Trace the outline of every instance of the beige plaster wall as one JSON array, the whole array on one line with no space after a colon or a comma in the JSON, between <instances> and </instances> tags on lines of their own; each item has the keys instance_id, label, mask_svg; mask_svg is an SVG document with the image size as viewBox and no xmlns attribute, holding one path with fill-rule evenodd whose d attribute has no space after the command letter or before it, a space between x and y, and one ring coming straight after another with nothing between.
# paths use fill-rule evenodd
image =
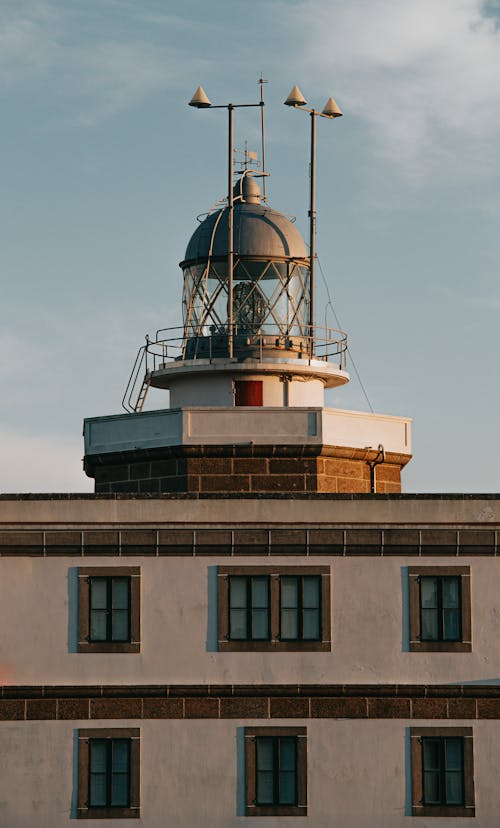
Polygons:
<instances>
[{"instance_id":1,"label":"beige plaster wall","mask_svg":"<svg viewBox=\"0 0 500 828\"><path fill-rule=\"evenodd\" d=\"M416 558L299 558L295 557L231 559L241 565L331 564L333 652L324 653L217 653L217 615L216 566L232 562L227 558L208 557L190 558L81 558L82 566L140 565L142 576L142 641L140 654L77 654L77 558L0 557L0 663L5 684L196 683L444 683L500 680L500 560L496 558L456 559L460 565L471 563L473 653L408 653L408 624L407 565L415 565ZM454 559L433 557L418 560L422 563L450 565Z\"/></svg>"},{"instance_id":2,"label":"beige plaster wall","mask_svg":"<svg viewBox=\"0 0 500 828\"><path fill-rule=\"evenodd\" d=\"M135 498L101 499L73 496L70 500L38 498L35 494L28 499L0 499L0 521L6 527L22 524L62 526L99 524L99 528L118 523L123 526L149 523L154 525L171 524L192 528L198 525L216 526L259 525L284 526L289 529L302 524L314 525L405 525L476 525L480 528L500 524L500 498L463 497L427 496L423 499L409 495L402 498L364 498L340 499L335 496L323 500L290 498L278 500L260 496L238 500L220 498L214 499Z\"/></svg>"},{"instance_id":3,"label":"beige plaster wall","mask_svg":"<svg viewBox=\"0 0 500 828\"><path fill-rule=\"evenodd\" d=\"M294 720L294 724L307 726L308 750L308 818L251 818L252 828L276 828L285 824L310 825L316 828L426 828L439 824L440 828L455 828L458 820L446 819L414 818L408 815L411 801L411 774L408 743L408 721ZM114 727L141 726L141 820L119 820L123 828L141 825L153 828L231 828L244 824L244 758L242 740L244 725L266 724L259 721L127 721L113 722ZM88 727L88 722L4 722L0 728L0 825L4 828L64 828L75 813L77 780L75 738L77 727ZM472 824L478 828L496 828L500 811L500 722L474 722L473 727L476 798L476 817ZM436 720L419 722L423 726L436 726ZM80 825L96 825L95 821L79 820ZM109 727L109 721L91 725ZM289 720L272 724L290 724Z\"/></svg>"}]
</instances>

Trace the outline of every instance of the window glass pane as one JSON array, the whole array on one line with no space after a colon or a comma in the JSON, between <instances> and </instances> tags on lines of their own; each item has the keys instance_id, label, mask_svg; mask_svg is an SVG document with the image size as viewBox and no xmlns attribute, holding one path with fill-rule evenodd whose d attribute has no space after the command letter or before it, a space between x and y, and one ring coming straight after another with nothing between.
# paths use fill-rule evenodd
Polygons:
<instances>
[{"instance_id":1,"label":"window glass pane","mask_svg":"<svg viewBox=\"0 0 500 828\"><path fill-rule=\"evenodd\" d=\"M445 738L445 754L446 770L462 770L463 758L463 746L461 738Z\"/></svg>"},{"instance_id":2,"label":"window glass pane","mask_svg":"<svg viewBox=\"0 0 500 828\"><path fill-rule=\"evenodd\" d=\"M460 627L460 615L458 609L445 609L443 613L444 628L443 637L446 640L459 640L461 636Z\"/></svg>"},{"instance_id":3,"label":"window glass pane","mask_svg":"<svg viewBox=\"0 0 500 828\"><path fill-rule=\"evenodd\" d=\"M440 748L439 739L423 738L423 752L424 770L437 770L440 766Z\"/></svg>"},{"instance_id":4,"label":"window glass pane","mask_svg":"<svg viewBox=\"0 0 500 828\"><path fill-rule=\"evenodd\" d=\"M460 603L460 592L459 577L444 577L442 580L443 608L458 608Z\"/></svg>"},{"instance_id":5,"label":"window glass pane","mask_svg":"<svg viewBox=\"0 0 500 828\"><path fill-rule=\"evenodd\" d=\"M273 773L270 771L258 771L257 776L257 803L262 805L269 804L273 804L274 797L273 790Z\"/></svg>"},{"instance_id":6,"label":"window glass pane","mask_svg":"<svg viewBox=\"0 0 500 828\"><path fill-rule=\"evenodd\" d=\"M294 640L298 638L298 613L296 609L286 609L282 608L281 613L281 638L285 640Z\"/></svg>"},{"instance_id":7,"label":"window glass pane","mask_svg":"<svg viewBox=\"0 0 500 828\"><path fill-rule=\"evenodd\" d=\"M280 772L279 777L279 800L280 804L294 804L296 800L296 775L294 771L287 771L285 772Z\"/></svg>"},{"instance_id":8,"label":"window glass pane","mask_svg":"<svg viewBox=\"0 0 500 828\"><path fill-rule=\"evenodd\" d=\"M129 578L113 578L112 585L112 592L113 608L118 609L128 609L129 603Z\"/></svg>"},{"instance_id":9,"label":"window glass pane","mask_svg":"<svg viewBox=\"0 0 500 828\"><path fill-rule=\"evenodd\" d=\"M113 641L128 641L129 637L129 614L128 610L115 610L112 614L112 637Z\"/></svg>"},{"instance_id":10,"label":"window glass pane","mask_svg":"<svg viewBox=\"0 0 500 828\"><path fill-rule=\"evenodd\" d=\"M273 770L273 740L264 738L256 740L257 756L257 767L259 771Z\"/></svg>"},{"instance_id":11,"label":"window glass pane","mask_svg":"<svg viewBox=\"0 0 500 828\"><path fill-rule=\"evenodd\" d=\"M230 582L230 606L234 608L246 608L247 604L247 579L244 577L231 577Z\"/></svg>"},{"instance_id":12,"label":"window glass pane","mask_svg":"<svg viewBox=\"0 0 500 828\"><path fill-rule=\"evenodd\" d=\"M91 578L90 584L91 600L91 609L106 609L107 605L107 578Z\"/></svg>"},{"instance_id":13,"label":"window glass pane","mask_svg":"<svg viewBox=\"0 0 500 828\"><path fill-rule=\"evenodd\" d=\"M103 741L90 740L90 768L91 772L106 772L106 760L107 754L106 747L106 743Z\"/></svg>"},{"instance_id":14,"label":"window glass pane","mask_svg":"<svg viewBox=\"0 0 500 828\"><path fill-rule=\"evenodd\" d=\"M252 639L259 640L266 640L269 636L269 613L267 609L254 609L252 612Z\"/></svg>"},{"instance_id":15,"label":"window glass pane","mask_svg":"<svg viewBox=\"0 0 500 828\"><path fill-rule=\"evenodd\" d=\"M303 639L316 640L321 638L320 630L320 624L319 609L304 609L303 614Z\"/></svg>"},{"instance_id":16,"label":"window glass pane","mask_svg":"<svg viewBox=\"0 0 500 828\"><path fill-rule=\"evenodd\" d=\"M461 771L452 771L446 773L446 804L451 805L459 805L463 803L463 775Z\"/></svg>"},{"instance_id":17,"label":"window glass pane","mask_svg":"<svg viewBox=\"0 0 500 828\"><path fill-rule=\"evenodd\" d=\"M319 608L320 604L320 578L316 576L308 576L303 578L303 608Z\"/></svg>"},{"instance_id":18,"label":"window glass pane","mask_svg":"<svg viewBox=\"0 0 500 828\"><path fill-rule=\"evenodd\" d=\"M433 609L422 609L421 616L421 623L422 627L421 632L421 636L422 640L438 640L438 611Z\"/></svg>"},{"instance_id":19,"label":"window glass pane","mask_svg":"<svg viewBox=\"0 0 500 828\"><path fill-rule=\"evenodd\" d=\"M287 608L296 608L298 605L298 579L295 577L281 577L280 582L280 594L281 606Z\"/></svg>"},{"instance_id":20,"label":"window glass pane","mask_svg":"<svg viewBox=\"0 0 500 828\"><path fill-rule=\"evenodd\" d=\"M421 605L423 609L436 609L438 605L437 592L437 578L433 577L421 577L420 581L421 593Z\"/></svg>"},{"instance_id":21,"label":"window glass pane","mask_svg":"<svg viewBox=\"0 0 500 828\"><path fill-rule=\"evenodd\" d=\"M268 608L268 580L267 575L263 577L252 577L252 608Z\"/></svg>"},{"instance_id":22,"label":"window glass pane","mask_svg":"<svg viewBox=\"0 0 500 828\"><path fill-rule=\"evenodd\" d=\"M106 641L107 635L107 610L91 610L90 627L90 637L92 641Z\"/></svg>"},{"instance_id":23,"label":"window glass pane","mask_svg":"<svg viewBox=\"0 0 500 828\"><path fill-rule=\"evenodd\" d=\"M113 740L113 772L128 772L129 764L130 744L128 740Z\"/></svg>"},{"instance_id":24,"label":"window glass pane","mask_svg":"<svg viewBox=\"0 0 500 828\"><path fill-rule=\"evenodd\" d=\"M296 764L296 740L293 738L281 738L279 743L280 763L280 771L294 771Z\"/></svg>"},{"instance_id":25,"label":"window glass pane","mask_svg":"<svg viewBox=\"0 0 500 828\"><path fill-rule=\"evenodd\" d=\"M129 804L129 781L128 774L122 773L117 774L113 774L112 781L112 793L111 806L118 806L127 807Z\"/></svg>"},{"instance_id":26,"label":"window glass pane","mask_svg":"<svg viewBox=\"0 0 500 828\"><path fill-rule=\"evenodd\" d=\"M247 613L246 609L232 609L230 612L230 639L247 639Z\"/></svg>"},{"instance_id":27,"label":"window glass pane","mask_svg":"<svg viewBox=\"0 0 500 828\"><path fill-rule=\"evenodd\" d=\"M90 773L89 805L93 807L102 807L106 806L106 775L99 773L100 774Z\"/></svg>"},{"instance_id":28,"label":"window glass pane","mask_svg":"<svg viewBox=\"0 0 500 828\"><path fill-rule=\"evenodd\" d=\"M436 771L424 771L424 804L440 804L441 800L440 789L440 774Z\"/></svg>"},{"instance_id":29,"label":"window glass pane","mask_svg":"<svg viewBox=\"0 0 500 828\"><path fill-rule=\"evenodd\" d=\"M89 797L89 805L96 807L106 805L106 779L107 757L107 746L104 741L90 740L90 774Z\"/></svg>"}]
</instances>

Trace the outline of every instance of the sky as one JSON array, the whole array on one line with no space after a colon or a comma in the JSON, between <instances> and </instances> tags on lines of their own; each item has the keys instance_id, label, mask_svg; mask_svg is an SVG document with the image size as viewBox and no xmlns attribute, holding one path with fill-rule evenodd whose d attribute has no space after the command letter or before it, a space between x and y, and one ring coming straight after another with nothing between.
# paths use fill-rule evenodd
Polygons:
<instances>
[{"instance_id":1,"label":"sky","mask_svg":"<svg viewBox=\"0 0 500 828\"><path fill-rule=\"evenodd\" d=\"M317 248L328 291L318 273L318 322L335 326L327 295L348 338L356 367L374 411L413 417L413 459L403 474L405 492L497 492L499 479L500 343L500 0L211 0L0 0L0 224L1 228L0 379L3 390L0 414L0 491L92 491L92 481L82 473L82 418L117 413L133 362L146 333L181 322L181 272L178 266L199 214L208 210L226 191L226 122L223 110L197 111L186 105L199 83L215 104L258 102L261 72L266 84L266 163L270 173L268 196L272 207L297 217L297 226L307 238L309 123L305 115L281 105L295 83L313 107L321 108L332 94L345 114L342 119L318 121ZM259 150L258 110L244 109L235 113L235 146ZM326 395L328 406L367 411L367 401L351 364L351 383ZM167 397L154 390L147 399L149 409L167 406Z\"/></svg>"}]
</instances>

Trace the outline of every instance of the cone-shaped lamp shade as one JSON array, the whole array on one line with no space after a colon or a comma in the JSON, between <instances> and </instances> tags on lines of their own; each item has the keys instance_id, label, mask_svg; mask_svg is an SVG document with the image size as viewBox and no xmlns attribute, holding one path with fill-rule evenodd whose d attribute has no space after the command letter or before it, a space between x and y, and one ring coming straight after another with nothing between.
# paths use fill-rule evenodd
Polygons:
<instances>
[{"instance_id":1,"label":"cone-shaped lamp shade","mask_svg":"<svg viewBox=\"0 0 500 828\"><path fill-rule=\"evenodd\" d=\"M343 114L335 101L333 97L330 97L322 110L322 114L328 117L334 118L337 117L341 117Z\"/></svg>"},{"instance_id":2,"label":"cone-shaped lamp shade","mask_svg":"<svg viewBox=\"0 0 500 828\"><path fill-rule=\"evenodd\" d=\"M295 85L292 89L284 103L285 105L290 106L303 106L307 104L307 102L303 96L299 88Z\"/></svg>"},{"instance_id":3,"label":"cone-shaped lamp shade","mask_svg":"<svg viewBox=\"0 0 500 828\"><path fill-rule=\"evenodd\" d=\"M196 108L203 108L210 107L211 103L202 87L200 85L196 90L192 98L188 105Z\"/></svg>"}]
</instances>

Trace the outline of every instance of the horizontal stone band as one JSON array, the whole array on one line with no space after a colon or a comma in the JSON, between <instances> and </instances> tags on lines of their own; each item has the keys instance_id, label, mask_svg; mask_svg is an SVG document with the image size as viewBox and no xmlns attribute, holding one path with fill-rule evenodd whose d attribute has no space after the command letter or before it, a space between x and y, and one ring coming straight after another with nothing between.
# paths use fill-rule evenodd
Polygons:
<instances>
[{"instance_id":1,"label":"horizontal stone band","mask_svg":"<svg viewBox=\"0 0 500 828\"><path fill-rule=\"evenodd\" d=\"M85 527L58 529L31 526L12 529L0 529L0 556L68 556L72 557L97 556L243 556L294 555L317 556L411 556L419 557L440 556L494 556L499 554L499 531L492 527L486 529L412 526L318 528L313 526L294 529L266 527L210 529L204 528L190 529L160 526L133 528L125 526L107 529Z\"/></svg>"},{"instance_id":2,"label":"horizontal stone band","mask_svg":"<svg viewBox=\"0 0 500 828\"><path fill-rule=\"evenodd\" d=\"M500 719L500 685L262 685L258 686L220 685L81 686L3 687L0 696L0 720L44 720L195 718L223 719L240 718L285 719L289 718L424 719Z\"/></svg>"}]
</instances>

